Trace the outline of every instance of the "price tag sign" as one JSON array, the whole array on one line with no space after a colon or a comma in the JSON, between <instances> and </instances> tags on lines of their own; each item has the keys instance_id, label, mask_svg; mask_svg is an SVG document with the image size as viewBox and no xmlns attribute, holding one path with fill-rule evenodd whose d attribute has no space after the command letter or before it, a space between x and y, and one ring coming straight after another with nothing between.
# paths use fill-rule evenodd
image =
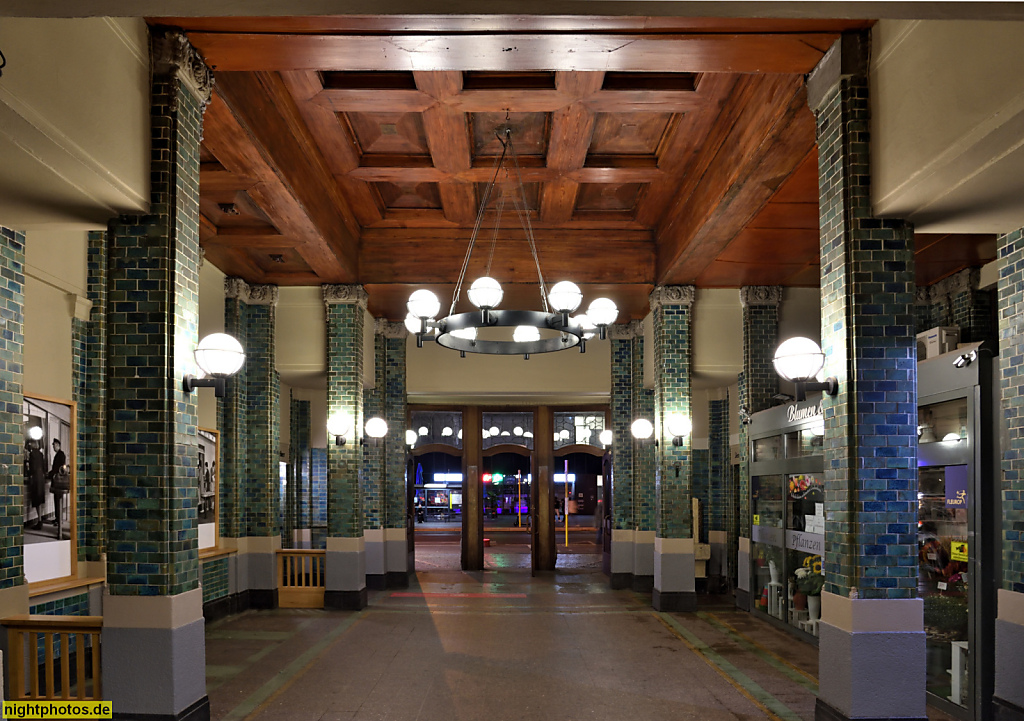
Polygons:
<instances>
[{"instance_id":1,"label":"price tag sign","mask_svg":"<svg viewBox=\"0 0 1024 721\"><path fill-rule=\"evenodd\" d=\"M756 525L760 525L760 518L759 514L754 514L753 517L753 525L758 526Z\"/></svg>"},{"instance_id":2,"label":"price tag sign","mask_svg":"<svg viewBox=\"0 0 1024 721\"><path fill-rule=\"evenodd\" d=\"M950 556L951 560L961 562L968 562L968 543L965 541L962 542L958 541L952 543Z\"/></svg>"}]
</instances>

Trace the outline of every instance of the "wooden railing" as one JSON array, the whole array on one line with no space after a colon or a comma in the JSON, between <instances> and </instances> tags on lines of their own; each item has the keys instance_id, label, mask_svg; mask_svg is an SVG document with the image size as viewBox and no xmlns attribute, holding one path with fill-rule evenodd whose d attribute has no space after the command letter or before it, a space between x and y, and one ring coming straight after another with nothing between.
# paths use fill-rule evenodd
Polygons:
<instances>
[{"instance_id":1,"label":"wooden railing","mask_svg":"<svg viewBox=\"0 0 1024 721\"><path fill-rule=\"evenodd\" d=\"M100 645L103 617L99 616L16 615L4 618L1 623L8 629L8 662L10 695L13 700L57 699L102 700Z\"/></svg>"},{"instance_id":2,"label":"wooden railing","mask_svg":"<svg viewBox=\"0 0 1024 721\"><path fill-rule=\"evenodd\" d=\"M316 550L285 549L277 551L278 602L281 608L323 608L325 589L325 550Z\"/></svg>"}]
</instances>

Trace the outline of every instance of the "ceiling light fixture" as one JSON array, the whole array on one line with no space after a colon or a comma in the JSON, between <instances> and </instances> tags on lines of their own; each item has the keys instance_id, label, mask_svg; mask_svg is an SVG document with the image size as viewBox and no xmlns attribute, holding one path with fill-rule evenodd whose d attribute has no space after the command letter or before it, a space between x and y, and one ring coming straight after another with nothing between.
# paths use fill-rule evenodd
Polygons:
<instances>
[{"instance_id":1,"label":"ceiling light fixture","mask_svg":"<svg viewBox=\"0 0 1024 721\"><path fill-rule=\"evenodd\" d=\"M506 125L497 129L496 134L503 147L501 156L495 162L493 176L484 191L467 250L457 281L448 315L438 320L440 302L435 294L425 289L416 290L409 298L406 325L416 335L418 348L425 340L433 340L443 347L459 351L464 357L467 352L497 355L521 355L527 360L531 354L565 350L578 346L584 353L586 342L597 330L602 340L606 337L606 328L616 320L618 313L615 303L606 297L593 300L586 313L570 317L581 305L583 293L572 281L557 282L547 291L541 269L517 156L512 141L512 129ZM499 282L490 275L502 214L510 196L526 237L537 272L543 310L495 310L503 298L504 292ZM500 192L495 204L496 218L484 275L473 282L467 291L468 298L480 311L455 314L455 307L460 297L472 254L487 210L503 169L505 176L515 180L515 194ZM514 327L513 340L495 340L478 338L478 329Z\"/></svg>"}]
</instances>

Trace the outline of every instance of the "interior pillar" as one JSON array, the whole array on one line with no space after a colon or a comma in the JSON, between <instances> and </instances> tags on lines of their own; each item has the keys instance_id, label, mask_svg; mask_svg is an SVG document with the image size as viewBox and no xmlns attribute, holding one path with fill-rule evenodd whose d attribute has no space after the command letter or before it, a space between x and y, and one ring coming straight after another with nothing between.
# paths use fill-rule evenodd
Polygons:
<instances>
[{"instance_id":1,"label":"interior pillar","mask_svg":"<svg viewBox=\"0 0 1024 721\"><path fill-rule=\"evenodd\" d=\"M206 695L204 623L197 551L197 396L182 389L183 376L197 373L193 353L197 343L199 243L199 151L203 111L211 95L212 73L181 32L166 31L153 36L151 204L152 216L122 216L111 223L108 288L108 330L107 585L105 590L102 659L103 690L119 717L138 719L209 719L209 703Z\"/></svg>"},{"instance_id":2,"label":"interior pillar","mask_svg":"<svg viewBox=\"0 0 1024 721\"><path fill-rule=\"evenodd\" d=\"M650 297L654 324L655 398L654 437L657 441L657 464L655 472L657 515L654 562L654 584L652 604L659 611L692 610L696 608L695 557L691 503L692 493L692 434L683 437L677 446L667 429L669 416L676 415L692 418L690 327L692 303L695 297L695 286L659 286Z\"/></svg>"},{"instance_id":3,"label":"interior pillar","mask_svg":"<svg viewBox=\"0 0 1024 721\"><path fill-rule=\"evenodd\" d=\"M925 670L926 663L922 600L917 597L917 417L914 242L912 226L900 220L874 218L871 214L867 59L868 35L843 34L808 79L808 99L816 115L819 170L821 237L821 345L825 355L824 374L838 379L837 395L823 395L825 510L824 586L819 629L819 695L815 711L818 719L926 718Z\"/></svg>"},{"instance_id":4,"label":"interior pillar","mask_svg":"<svg viewBox=\"0 0 1024 721\"><path fill-rule=\"evenodd\" d=\"M389 429L385 446L384 468L384 531L386 584L388 588L408 588L410 575L415 569L409 558L409 508L406 485L406 466L407 446L405 440L405 430L407 426L407 395L406 352L408 331L403 323L377 320L376 333L381 336L384 349L383 366L379 377L382 384L382 412Z\"/></svg>"},{"instance_id":5,"label":"interior pillar","mask_svg":"<svg viewBox=\"0 0 1024 721\"><path fill-rule=\"evenodd\" d=\"M480 407L472 406L463 409L463 493L462 502L461 569L468 571L484 570L483 517L482 461L482 413Z\"/></svg>"},{"instance_id":6,"label":"interior pillar","mask_svg":"<svg viewBox=\"0 0 1024 721\"><path fill-rule=\"evenodd\" d=\"M545 406L540 406L535 410L534 425L534 472L531 487L531 514L533 514L531 532L531 547L533 572L556 570L557 552L555 537L554 508L555 499L553 475L554 471L553 420L551 409Z\"/></svg>"},{"instance_id":7,"label":"interior pillar","mask_svg":"<svg viewBox=\"0 0 1024 721\"><path fill-rule=\"evenodd\" d=\"M360 285L323 285L323 295L327 310L328 356L327 409L328 420L339 415L347 417L351 430L343 445L338 445L335 438L329 437L327 453L327 525L325 583L325 607L359 611L367 605L366 566L366 550L364 534L363 496L360 485L360 475L363 463L364 406L363 387L363 337L368 295Z\"/></svg>"}]
</instances>

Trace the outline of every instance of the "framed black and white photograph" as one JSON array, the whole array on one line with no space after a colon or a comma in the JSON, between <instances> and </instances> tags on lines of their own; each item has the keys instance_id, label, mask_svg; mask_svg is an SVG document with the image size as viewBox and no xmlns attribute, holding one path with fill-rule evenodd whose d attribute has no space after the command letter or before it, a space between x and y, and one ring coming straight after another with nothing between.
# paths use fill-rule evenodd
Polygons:
<instances>
[{"instance_id":1,"label":"framed black and white photograph","mask_svg":"<svg viewBox=\"0 0 1024 721\"><path fill-rule=\"evenodd\" d=\"M24 566L26 579L29 583L70 576L75 570L75 435L74 431L75 403L25 395L23 402L23 445Z\"/></svg>"},{"instance_id":2,"label":"framed black and white photograph","mask_svg":"<svg viewBox=\"0 0 1024 721\"><path fill-rule=\"evenodd\" d=\"M198 460L197 469L199 550L217 547L217 519L218 483L219 433L215 430L199 428L198 433Z\"/></svg>"}]
</instances>

